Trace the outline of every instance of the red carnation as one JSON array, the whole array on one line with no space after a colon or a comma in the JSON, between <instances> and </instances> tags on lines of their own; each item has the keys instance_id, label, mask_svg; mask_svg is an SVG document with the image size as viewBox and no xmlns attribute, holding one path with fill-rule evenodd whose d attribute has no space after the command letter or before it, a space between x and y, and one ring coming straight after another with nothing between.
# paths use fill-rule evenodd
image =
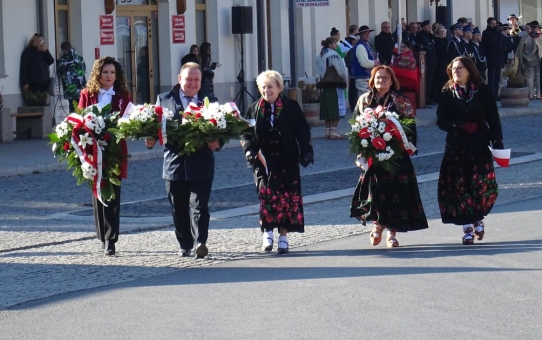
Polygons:
<instances>
[{"instance_id":1,"label":"red carnation","mask_svg":"<svg viewBox=\"0 0 542 340\"><path fill-rule=\"evenodd\" d=\"M213 125L217 126L217 121L215 119L211 119L209 120Z\"/></svg>"},{"instance_id":2,"label":"red carnation","mask_svg":"<svg viewBox=\"0 0 542 340\"><path fill-rule=\"evenodd\" d=\"M163 110L161 106L155 106L155 111L156 113L161 115L162 113L163 115Z\"/></svg>"},{"instance_id":3,"label":"red carnation","mask_svg":"<svg viewBox=\"0 0 542 340\"><path fill-rule=\"evenodd\" d=\"M358 136L361 138L368 138L372 135L368 132L368 128L366 127L363 128L359 131Z\"/></svg>"},{"instance_id":4,"label":"red carnation","mask_svg":"<svg viewBox=\"0 0 542 340\"><path fill-rule=\"evenodd\" d=\"M63 147L64 152L65 151L68 151L70 149L70 145L69 142L66 142Z\"/></svg>"},{"instance_id":5,"label":"red carnation","mask_svg":"<svg viewBox=\"0 0 542 340\"><path fill-rule=\"evenodd\" d=\"M199 113L197 113L194 117L197 119L201 118L203 116Z\"/></svg>"},{"instance_id":6,"label":"red carnation","mask_svg":"<svg viewBox=\"0 0 542 340\"><path fill-rule=\"evenodd\" d=\"M111 137L109 133L105 133L107 134L104 134L103 138L102 138L105 142L109 142L111 139Z\"/></svg>"},{"instance_id":7,"label":"red carnation","mask_svg":"<svg viewBox=\"0 0 542 340\"><path fill-rule=\"evenodd\" d=\"M383 150L386 148L386 144L384 139L380 137L376 137L371 140L372 145L378 150Z\"/></svg>"}]
</instances>

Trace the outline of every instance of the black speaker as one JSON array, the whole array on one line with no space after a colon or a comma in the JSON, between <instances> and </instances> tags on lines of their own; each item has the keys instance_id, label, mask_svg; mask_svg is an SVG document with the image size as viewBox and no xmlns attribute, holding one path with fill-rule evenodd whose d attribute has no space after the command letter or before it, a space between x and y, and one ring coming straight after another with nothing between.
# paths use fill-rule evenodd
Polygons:
<instances>
[{"instance_id":1,"label":"black speaker","mask_svg":"<svg viewBox=\"0 0 542 340\"><path fill-rule=\"evenodd\" d=\"M232 34L253 34L253 23L252 6L232 6Z\"/></svg>"}]
</instances>

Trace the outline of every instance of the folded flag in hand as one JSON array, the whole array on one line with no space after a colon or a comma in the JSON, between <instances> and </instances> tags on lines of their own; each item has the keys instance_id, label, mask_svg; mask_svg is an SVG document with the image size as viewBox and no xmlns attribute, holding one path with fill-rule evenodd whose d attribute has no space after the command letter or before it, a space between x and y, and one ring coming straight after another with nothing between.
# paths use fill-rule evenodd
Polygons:
<instances>
[{"instance_id":1,"label":"folded flag in hand","mask_svg":"<svg viewBox=\"0 0 542 340\"><path fill-rule=\"evenodd\" d=\"M508 167L510 161L511 149L494 149L490 147L489 148L494 158L496 163L501 167Z\"/></svg>"}]
</instances>

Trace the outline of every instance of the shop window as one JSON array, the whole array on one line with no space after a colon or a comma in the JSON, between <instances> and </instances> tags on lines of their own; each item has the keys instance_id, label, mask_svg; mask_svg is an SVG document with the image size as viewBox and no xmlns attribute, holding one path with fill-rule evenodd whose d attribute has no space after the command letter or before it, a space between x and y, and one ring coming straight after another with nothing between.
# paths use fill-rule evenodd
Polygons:
<instances>
[{"instance_id":1,"label":"shop window","mask_svg":"<svg viewBox=\"0 0 542 340\"><path fill-rule=\"evenodd\" d=\"M197 0L196 3L196 44L199 45L203 42L207 41L206 18L206 5L205 0Z\"/></svg>"}]
</instances>

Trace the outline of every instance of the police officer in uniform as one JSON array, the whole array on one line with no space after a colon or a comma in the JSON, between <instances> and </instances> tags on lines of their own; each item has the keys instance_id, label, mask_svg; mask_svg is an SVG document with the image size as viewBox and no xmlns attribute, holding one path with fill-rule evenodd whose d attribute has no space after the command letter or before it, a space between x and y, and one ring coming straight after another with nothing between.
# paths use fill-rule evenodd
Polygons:
<instances>
[{"instance_id":1,"label":"police officer in uniform","mask_svg":"<svg viewBox=\"0 0 542 340\"><path fill-rule=\"evenodd\" d=\"M450 27L452 33L452 37L448 44L447 50L446 55L447 53L447 63L451 62L455 58L459 56L464 56L469 55L461 39L463 35L463 27L459 22Z\"/></svg>"},{"instance_id":2,"label":"police officer in uniform","mask_svg":"<svg viewBox=\"0 0 542 340\"><path fill-rule=\"evenodd\" d=\"M481 76L484 81L486 80L486 73L487 67L486 58L484 53L480 47L480 43L482 39L482 34L478 27L473 28L473 37L469 44L471 50L473 54L473 59Z\"/></svg>"}]
</instances>

